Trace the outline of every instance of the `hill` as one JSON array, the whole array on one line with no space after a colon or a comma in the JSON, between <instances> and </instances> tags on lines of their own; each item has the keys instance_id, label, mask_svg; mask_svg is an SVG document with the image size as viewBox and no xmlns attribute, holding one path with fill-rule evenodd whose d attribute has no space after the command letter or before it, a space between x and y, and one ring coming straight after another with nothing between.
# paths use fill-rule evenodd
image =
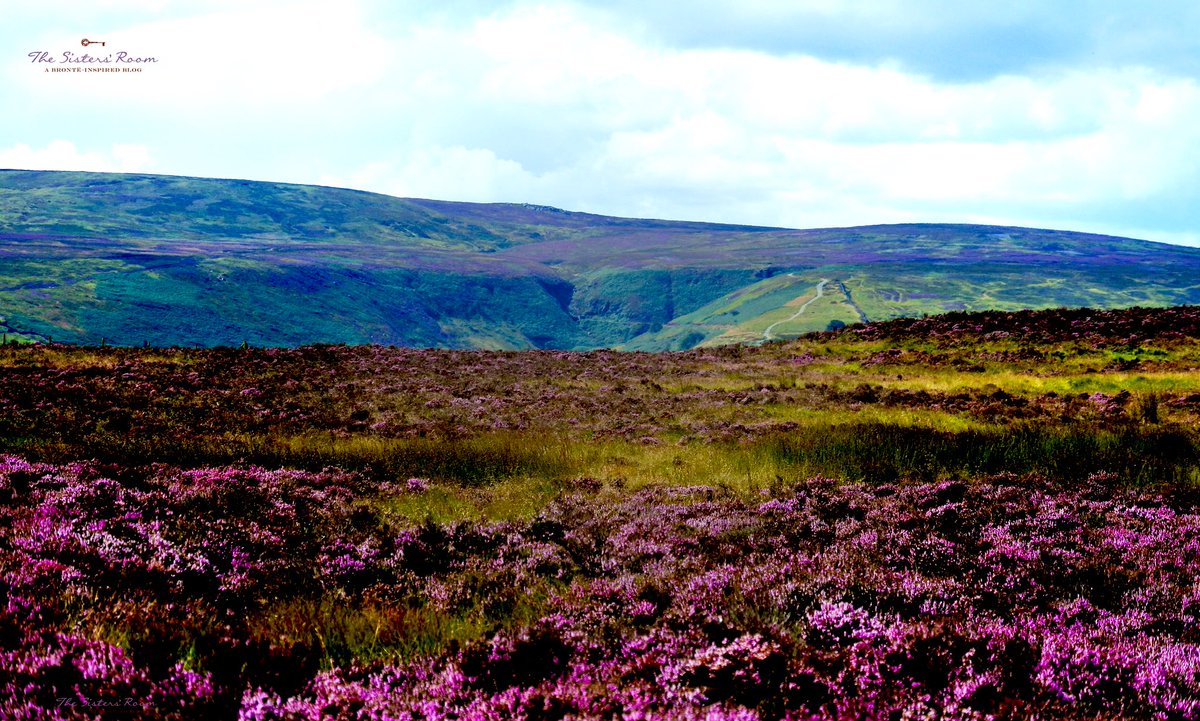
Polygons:
<instances>
[{"instance_id":1,"label":"hill","mask_svg":"<svg viewBox=\"0 0 1200 721\"><path fill-rule=\"evenodd\" d=\"M963 310L1010 310L1072 306L1107 308L1200 304L1200 250L1073 232L990 226L918 224L803 230L608 217L524 204L479 204L398 198L344 189L260 182L166 176L9 170L0 172L0 328L11 337L98 344L184 346L374 343L424 347L503 349L537 348L662 350L772 340L857 322Z\"/></svg>"}]
</instances>

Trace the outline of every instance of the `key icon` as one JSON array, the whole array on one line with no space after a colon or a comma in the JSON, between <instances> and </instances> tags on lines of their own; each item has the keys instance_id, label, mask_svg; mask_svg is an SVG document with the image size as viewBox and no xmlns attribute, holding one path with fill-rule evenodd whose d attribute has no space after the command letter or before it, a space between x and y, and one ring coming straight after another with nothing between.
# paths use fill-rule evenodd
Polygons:
<instances>
[{"instance_id":1,"label":"key icon","mask_svg":"<svg viewBox=\"0 0 1200 721\"><path fill-rule=\"evenodd\" d=\"M92 44L99 44L102 46L106 46L106 43L102 41L98 41L90 40L85 38L81 42L82 47L87 47Z\"/></svg>"}]
</instances>

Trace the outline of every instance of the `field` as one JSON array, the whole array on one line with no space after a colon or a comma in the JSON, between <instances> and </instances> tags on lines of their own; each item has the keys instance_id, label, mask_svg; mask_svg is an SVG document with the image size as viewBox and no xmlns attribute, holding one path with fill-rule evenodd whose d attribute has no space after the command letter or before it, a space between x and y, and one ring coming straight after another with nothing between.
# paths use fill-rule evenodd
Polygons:
<instances>
[{"instance_id":1,"label":"field","mask_svg":"<svg viewBox=\"0 0 1200 721\"><path fill-rule=\"evenodd\" d=\"M0 347L0 589L0 717L19 719L984 719L1200 719L1200 307L1149 310L962 313L852 327L789 341L671 353L417 350L372 346L183 349L11 344ZM796 283L801 302L816 296L814 286Z\"/></svg>"}]
</instances>

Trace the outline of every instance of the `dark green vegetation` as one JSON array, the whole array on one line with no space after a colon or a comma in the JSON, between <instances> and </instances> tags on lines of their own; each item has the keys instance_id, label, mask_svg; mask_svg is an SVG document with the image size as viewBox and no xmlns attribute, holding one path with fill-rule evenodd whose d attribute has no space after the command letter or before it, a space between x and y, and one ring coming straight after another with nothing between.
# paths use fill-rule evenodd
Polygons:
<instances>
[{"instance_id":1,"label":"dark green vegetation","mask_svg":"<svg viewBox=\"0 0 1200 721\"><path fill-rule=\"evenodd\" d=\"M0 348L0 593L0 717L48 719L526 719L739 721L908 718L1200 720L1200 307L965 314L887 322L755 347L727 346L673 353L423 350L377 347L140 349L9 343Z\"/></svg>"},{"instance_id":2,"label":"dark green vegetation","mask_svg":"<svg viewBox=\"0 0 1200 721\"><path fill-rule=\"evenodd\" d=\"M605 217L528 205L457 203L404 199L348 190L257 182L158 176L0 170L0 330L21 339L138 346L298 345L317 342L492 349L556 348L657 350L778 339L846 324L956 310L1177 305L1200 302L1200 251L1125 239L1066 232L983 226L905 225L819 230L793 230Z\"/></svg>"}]
</instances>

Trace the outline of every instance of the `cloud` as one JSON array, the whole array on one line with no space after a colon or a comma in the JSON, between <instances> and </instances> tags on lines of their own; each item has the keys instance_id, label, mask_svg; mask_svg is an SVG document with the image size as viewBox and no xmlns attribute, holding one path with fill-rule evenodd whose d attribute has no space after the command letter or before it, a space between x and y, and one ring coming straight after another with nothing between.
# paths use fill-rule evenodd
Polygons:
<instances>
[{"instance_id":1,"label":"cloud","mask_svg":"<svg viewBox=\"0 0 1200 721\"><path fill-rule=\"evenodd\" d=\"M39 149L20 144L0 149L0 167L12 169L37 170L55 170L117 172L153 172L154 164L149 148L139 145L114 145L106 150L80 151L71 141L56 140Z\"/></svg>"},{"instance_id":2,"label":"cloud","mask_svg":"<svg viewBox=\"0 0 1200 721\"><path fill-rule=\"evenodd\" d=\"M538 180L515 161L499 158L491 150L457 147L423 148L397 160L374 161L346 175L326 175L321 177L320 184L366 190L402 197L451 198L466 201L493 201L499 199L522 199L538 185Z\"/></svg>"},{"instance_id":3,"label":"cloud","mask_svg":"<svg viewBox=\"0 0 1200 721\"><path fill-rule=\"evenodd\" d=\"M481 201L525 201L603 213L808 227L917 220L999 222L1182 237L1196 227L1200 173L1192 159L1199 136L1200 91L1182 50L1192 43L1168 16L1152 22L1128 9L1064 0L1074 14L1029 1L993 7L917 0L845 3L828 0L699 0L684 14L673 3L454 0L438 4L358 0L333 7L313 0L187 1L113 18L115 42L160 53L164 63L134 78L39 78L20 65L0 90L8 134L36 148L64 138L90 154L121 144L154 149L155 166L165 172L342 185L398 195ZM105 150L91 170L115 166L113 150Z\"/></svg>"},{"instance_id":4,"label":"cloud","mask_svg":"<svg viewBox=\"0 0 1200 721\"><path fill-rule=\"evenodd\" d=\"M1194 179L1189 149L1198 138L1192 120L1200 106L1196 83L1140 68L1061 71L1038 77L1002 76L970 83L941 83L887 66L852 65L803 56L776 56L756 51L720 49L669 50L639 45L631 35L564 6L533 6L487 17L456 41L483 55L469 75L450 84L479 87L478 96L505 108L501 115L527 120L535 139L545 122L570 123L576 148L563 148L554 166L540 169L564 183L592 183L592 207L653 207L675 213L707 206L707 215L728 211L732 200L759 193L758 211L782 198L825 198L833 191L863 199L840 207L881 208L879 215L994 213L1005 203L1015 211L1066 216L1104 215L1107 204L1140 202ZM758 222L802 223L813 216L792 205L767 212ZM518 143L502 139L518 163L526 156ZM580 190L540 186L543 193L573 196ZM755 222L744 216L709 219ZM845 218L872 223L876 217Z\"/></svg>"},{"instance_id":5,"label":"cloud","mask_svg":"<svg viewBox=\"0 0 1200 721\"><path fill-rule=\"evenodd\" d=\"M1003 75L970 82L944 83L885 64L869 65L743 49L666 47L647 42L640 30L621 27L603 12L565 4L524 5L475 17L471 22L442 22L413 29L396 48L393 64L414 70L394 79L390 96L391 141L354 169L322 173L320 181L401 195L483 201L527 201L606 213L806 227L925 220L1043 224L1065 227L1143 229L1139 234L1183 233L1193 214L1177 201L1158 232L1143 218L1170 197L1193 198L1197 182L1190 151L1200 136L1191 119L1200 111L1197 83L1142 67L1057 70L1036 76Z\"/></svg>"},{"instance_id":6,"label":"cloud","mask_svg":"<svg viewBox=\"0 0 1200 721\"><path fill-rule=\"evenodd\" d=\"M1148 0L1136 4L1070 0L1048 3L1037 0L1018 0L1002 3L948 3L943 0L859 0L852 2L825 0L693 0L682 14L675 3L662 0L582 0L588 7L602 8L624 25L638 27L662 44L681 49L744 49L775 55L803 55L860 65L890 64L907 72L952 82L970 82L1001 76L1086 65L1112 67L1136 65L1200 78L1200 38L1193 30L1200 21L1200 7L1186 0Z\"/></svg>"}]
</instances>

